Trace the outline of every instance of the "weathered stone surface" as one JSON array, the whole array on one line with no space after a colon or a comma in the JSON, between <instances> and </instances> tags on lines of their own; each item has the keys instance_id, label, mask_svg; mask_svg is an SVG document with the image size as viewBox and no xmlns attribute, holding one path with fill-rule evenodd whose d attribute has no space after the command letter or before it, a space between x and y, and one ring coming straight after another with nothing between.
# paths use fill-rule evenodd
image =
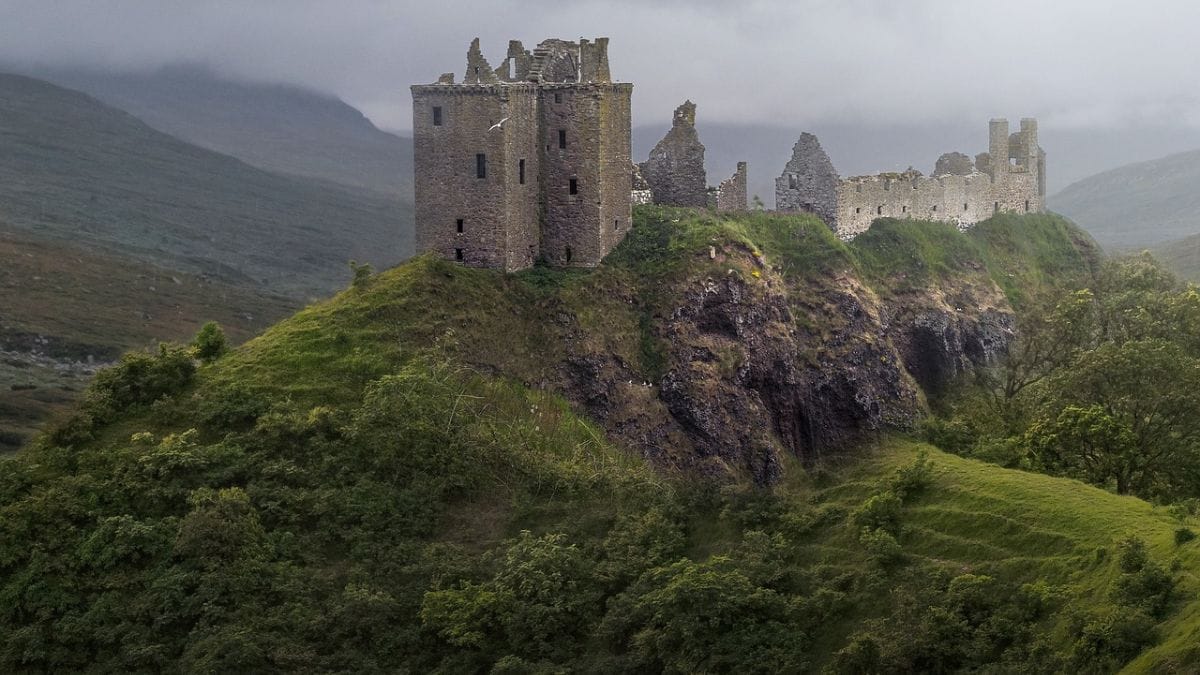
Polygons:
<instances>
[{"instance_id":1,"label":"weathered stone surface","mask_svg":"<svg viewBox=\"0 0 1200 675\"><path fill-rule=\"evenodd\" d=\"M783 212L803 212L814 213L831 227L837 227L837 192L839 176L830 159L821 146L816 136L807 132L802 134L794 146L792 156L780 177L776 179L776 209Z\"/></svg>"},{"instance_id":2,"label":"weathered stone surface","mask_svg":"<svg viewBox=\"0 0 1200 675\"><path fill-rule=\"evenodd\" d=\"M504 64L493 70L481 52L478 38L470 45L465 83L455 86L452 77L442 77L437 84L412 86L417 248L469 265L517 270L530 266L538 257L562 266L595 266L627 234L632 224L630 178L631 85L610 82L606 37L593 41L545 40L530 54L519 41L510 41Z\"/></svg>"},{"instance_id":3,"label":"weathered stone surface","mask_svg":"<svg viewBox=\"0 0 1200 675\"><path fill-rule=\"evenodd\" d=\"M720 211L744 211L748 209L747 183L747 162L738 162L735 172L730 178L721 182L717 189L716 208Z\"/></svg>"},{"instance_id":4,"label":"weathered stone surface","mask_svg":"<svg viewBox=\"0 0 1200 675\"><path fill-rule=\"evenodd\" d=\"M696 105L689 100L675 109L672 128L650 153L648 160L639 165L642 175L650 187L654 203L659 204L690 207L703 207L707 205L707 188L704 161L705 148L700 141L695 127Z\"/></svg>"},{"instance_id":5,"label":"weathered stone surface","mask_svg":"<svg viewBox=\"0 0 1200 675\"><path fill-rule=\"evenodd\" d=\"M975 171L975 167L974 163L970 157L962 153L956 152L950 152L942 155L937 159L933 175L935 176L952 175L969 175Z\"/></svg>"}]
</instances>

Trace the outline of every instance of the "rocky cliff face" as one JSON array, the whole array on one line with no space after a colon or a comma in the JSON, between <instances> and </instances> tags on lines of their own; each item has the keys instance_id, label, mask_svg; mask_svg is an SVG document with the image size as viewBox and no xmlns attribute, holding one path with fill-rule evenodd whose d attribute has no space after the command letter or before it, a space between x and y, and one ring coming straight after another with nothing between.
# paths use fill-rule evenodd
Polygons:
<instances>
[{"instance_id":1,"label":"rocky cliff face","mask_svg":"<svg viewBox=\"0 0 1200 675\"><path fill-rule=\"evenodd\" d=\"M652 375L584 335L575 316L563 310L556 315L569 349L552 386L603 426L611 436L666 468L691 470L714 476L747 475L760 485L781 479L786 454L806 462L841 452L884 430L910 428L922 412L924 396L938 394L951 380L999 357L1012 337L1013 316L1002 293L991 283L964 283L951 292L938 288L909 292L882 300L850 270L822 278L818 285L787 278L757 254L736 246L713 246L708 263L659 292L646 336L661 348L661 372ZM620 302L638 303L636 290Z\"/></svg>"}]
</instances>

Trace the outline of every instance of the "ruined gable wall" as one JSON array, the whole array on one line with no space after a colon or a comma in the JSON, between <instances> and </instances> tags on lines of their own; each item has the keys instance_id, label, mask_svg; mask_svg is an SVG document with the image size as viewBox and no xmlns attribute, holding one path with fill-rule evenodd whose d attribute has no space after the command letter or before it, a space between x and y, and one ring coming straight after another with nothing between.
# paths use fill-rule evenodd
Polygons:
<instances>
[{"instance_id":1,"label":"ruined gable wall","mask_svg":"<svg viewBox=\"0 0 1200 675\"><path fill-rule=\"evenodd\" d=\"M840 178L830 159L821 146L815 135L806 132L802 134L794 146L792 155L781 176L776 179L776 209L782 212L803 212L814 213L832 228L836 225L838 213L837 202L837 191Z\"/></svg>"},{"instance_id":2,"label":"ruined gable wall","mask_svg":"<svg viewBox=\"0 0 1200 675\"><path fill-rule=\"evenodd\" d=\"M735 172L731 177L720 183L717 190L716 208L720 211L743 211L748 210L747 179L747 162L738 162Z\"/></svg>"},{"instance_id":3,"label":"ruined gable wall","mask_svg":"<svg viewBox=\"0 0 1200 675\"><path fill-rule=\"evenodd\" d=\"M705 149L695 128L695 105L688 100L675 110L672 127L651 152L647 161L639 165L644 178L650 186L654 203L658 204L701 208L707 206L707 182L704 164Z\"/></svg>"}]
</instances>

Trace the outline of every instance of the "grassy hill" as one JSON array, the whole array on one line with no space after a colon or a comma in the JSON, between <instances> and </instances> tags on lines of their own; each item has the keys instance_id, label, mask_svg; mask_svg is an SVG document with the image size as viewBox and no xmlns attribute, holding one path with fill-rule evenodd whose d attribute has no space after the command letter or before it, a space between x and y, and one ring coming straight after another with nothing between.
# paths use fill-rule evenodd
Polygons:
<instances>
[{"instance_id":1,"label":"grassy hill","mask_svg":"<svg viewBox=\"0 0 1200 675\"><path fill-rule=\"evenodd\" d=\"M1193 187L1200 178L1200 150L1171 155L1158 159L1126 165L1077 181L1048 199L1049 208L1072 219L1094 236L1101 245L1110 250L1134 250L1158 246L1193 235L1200 234L1200 197Z\"/></svg>"},{"instance_id":2,"label":"grassy hill","mask_svg":"<svg viewBox=\"0 0 1200 675\"><path fill-rule=\"evenodd\" d=\"M82 242L167 267L302 298L324 295L348 279L347 260L356 259L382 266L393 264L410 252L409 211L397 201L364 191L354 192L311 181L270 173L158 132L133 117L79 93L25 77L0 75L0 215L7 228L17 228L62 241Z\"/></svg>"},{"instance_id":3,"label":"grassy hill","mask_svg":"<svg viewBox=\"0 0 1200 675\"><path fill-rule=\"evenodd\" d=\"M1155 258L1161 261L1173 272L1183 279L1193 282L1200 282L1200 234L1158 245L1150 249Z\"/></svg>"},{"instance_id":4,"label":"grassy hill","mask_svg":"<svg viewBox=\"0 0 1200 675\"><path fill-rule=\"evenodd\" d=\"M298 307L295 300L193 274L158 267L126 257L100 252L91 248L33 236L18 230L0 229L0 305L0 452L17 449L51 417L72 407L97 368L113 361L124 351L152 346L155 342L185 339L207 320L220 321L236 344L253 336Z\"/></svg>"},{"instance_id":5,"label":"grassy hill","mask_svg":"<svg viewBox=\"0 0 1200 675\"><path fill-rule=\"evenodd\" d=\"M635 229L604 265L593 271L534 270L511 276L422 257L367 280L282 322L227 356L197 369L180 353L136 358L98 378L78 416L8 462L0 476L0 660L6 669L326 670L444 672L955 672L991 667L998 672L1184 672L1200 655L1200 543L1178 539L1176 530L1197 521L1067 480L1014 471L940 453L885 427L840 452L821 455L808 443L784 454L768 481L727 454L689 463L667 453L704 453L705 417L671 403L682 386L695 407L714 397L739 415L720 424L768 431L747 441L782 446L789 426L762 422L743 397L770 398L749 350L782 354L770 338L822 336L792 358L812 358L814 370L878 379L881 359L905 358L902 350L870 350L900 338L904 312L932 291L967 313L967 300L1017 301L1053 274L1086 273L1094 250L1079 231L1052 217L998 217L965 234L930 224L882 221L873 235L846 245L809 217L717 216L670 209L638 209ZM877 301L887 308L896 331L849 342L837 323L868 329ZM1137 604L1160 572L1176 586L1149 614ZM659 424L683 416L692 425L674 429ZM838 396L833 380L824 380L823 398ZM799 370L790 390L808 388Z\"/></svg>"},{"instance_id":6,"label":"grassy hill","mask_svg":"<svg viewBox=\"0 0 1200 675\"><path fill-rule=\"evenodd\" d=\"M201 147L241 159L251 165L277 173L299 175L366 189L411 203L413 173L411 140L381 131L355 109L334 97L286 85L236 82L220 78L205 68L194 66L175 66L144 73L115 73L81 70L38 70L31 74L65 87L82 91L147 123L151 127Z\"/></svg>"}]
</instances>

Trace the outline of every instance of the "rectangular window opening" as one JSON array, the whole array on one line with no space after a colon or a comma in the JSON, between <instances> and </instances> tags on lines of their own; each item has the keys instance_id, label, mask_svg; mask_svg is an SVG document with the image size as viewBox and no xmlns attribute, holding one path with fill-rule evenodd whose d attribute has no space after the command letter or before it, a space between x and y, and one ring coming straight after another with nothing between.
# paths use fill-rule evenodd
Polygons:
<instances>
[{"instance_id":1,"label":"rectangular window opening","mask_svg":"<svg viewBox=\"0 0 1200 675\"><path fill-rule=\"evenodd\" d=\"M576 178L571 178L569 181L569 194L574 195L578 194L578 182Z\"/></svg>"},{"instance_id":2,"label":"rectangular window opening","mask_svg":"<svg viewBox=\"0 0 1200 675\"><path fill-rule=\"evenodd\" d=\"M938 210L938 206L933 204L932 211L936 213Z\"/></svg>"},{"instance_id":3,"label":"rectangular window opening","mask_svg":"<svg viewBox=\"0 0 1200 675\"><path fill-rule=\"evenodd\" d=\"M877 215L882 215L883 211L883 206L881 205L877 207Z\"/></svg>"},{"instance_id":4,"label":"rectangular window opening","mask_svg":"<svg viewBox=\"0 0 1200 675\"><path fill-rule=\"evenodd\" d=\"M963 211L967 211L968 209L968 205L967 203L963 203Z\"/></svg>"},{"instance_id":5,"label":"rectangular window opening","mask_svg":"<svg viewBox=\"0 0 1200 675\"><path fill-rule=\"evenodd\" d=\"M861 207L855 207L855 214L860 214L861 212Z\"/></svg>"},{"instance_id":6,"label":"rectangular window opening","mask_svg":"<svg viewBox=\"0 0 1200 675\"><path fill-rule=\"evenodd\" d=\"M907 206L905 205L906 206L902 206L902 213L907 213Z\"/></svg>"},{"instance_id":7,"label":"rectangular window opening","mask_svg":"<svg viewBox=\"0 0 1200 675\"><path fill-rule=\"evenodd\" d=\"M998 202L994 202L994 212L997 213L999 212L999 202L997 201Z\"/></svg>"},{"instance_id":8,"label":"rectangular window opening","mask_svg":"<svg viewBox=\"0 0 1200 675\"><path fill-rule=\"evenodd\" d=\"M519 183L524 185L526 181L525 174L525 159L520 159L518 168L519 170Z\"/></svg>"},{"instance_id":9,"label":"rectangular window opening","mask_svg":"<svg viewBox=\"0 0 1200 675\"><path fill-rule=\"evenodd\" d=\"M560 149L565 149L567 146L567 135L565 129L558 129L558 141Z\"/></svg>"},{"instance_id":10,"label":"rectangular window opening","mask_svg":"<svg viewBox=\"0 0 1200 675\"><path fill-rule=\"evenodd\" d=\"M455 255L456 261L462 262L464 259L464 250L461 248L455 248Z\"/></svg>"},{"instance_id":11,"label":"rectangular window opening","mask_svg":"<svg viewBox=\"0 0 1200 675\"><path fill-rule=\"evenodd\" d=\"M476 154L477 172L477 178L482 179L486 178L487 174L487 167L486 154L480 153Z\"/></svg>"},{"instance_id":12,"label":"rectangular window opening","mask_svg":"<svg viewBox=\"0 0 1200 675\"><path fill-rule=\"evenodd\" d=\"M459 234L464 232L464 219L456 219L456 230Z\"/></svg>"},{"instance_id":13,"label":"rectangular window opening","mask_svg":"<svg viewBox=\"0 0 1200 675\"><path fill-rule=\"evenodd\" d=\"M1030 211L1030 201L1026 199L1025 204L1025 211L1028 212Z\"/></svg>"},{"instance_id":14,"label":"rectangular window opening","mask_svg":"<svg viewBox=\"0 0 1200 675\"><path fill-rule=\"evenodd\" d=\"M556 92L554 95L554 102L557 104L562 102L562 97L561 93Z\"/></svg>"},{"instance_id":15,"label":"rectangular window opening","mask_svg":"<svg viewBox=\"0 0 1200 675\"><path fill-rule=\"evenodd\" d=\"M433 126L442 126L443 122L443 108L439 106L435 106L432 108Z\"/></svg>"}]
</instances>

